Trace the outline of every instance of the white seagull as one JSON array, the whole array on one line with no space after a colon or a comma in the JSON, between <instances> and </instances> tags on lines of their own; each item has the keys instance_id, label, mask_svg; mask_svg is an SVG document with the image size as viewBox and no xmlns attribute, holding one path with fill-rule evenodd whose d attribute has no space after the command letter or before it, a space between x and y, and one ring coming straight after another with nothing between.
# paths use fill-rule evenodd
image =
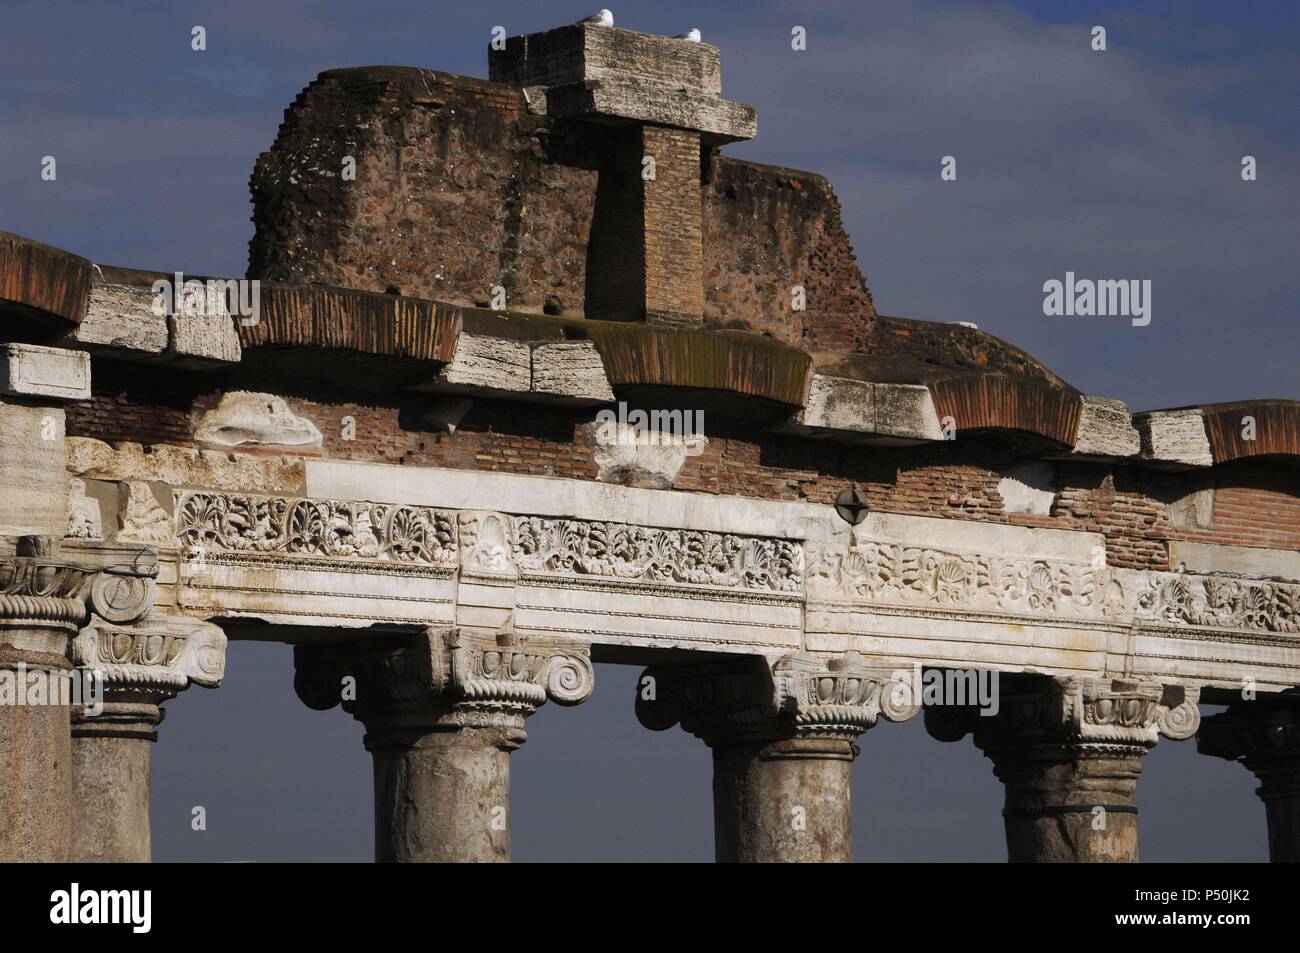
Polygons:
<instances>
[{"instance_id":1,"label":"white seagull","mask_svg":"<svg viewBox=\"0 0 1300 953\"><path fill-rule=\"evenodd\" d=\"M597 12L576 22L579 24L591 24L606 27L612 27L614 24L613 14L610 10L602 8Z\"/></svg>"},{"instance_id":2,"label":"white seagull","mask_svg":"<svg viewBox=\"0 0 1300 953\"><path fill-rule=\"evenodd\" d=\"M693 28L685 33L677 34L674 38L687 40L688 41L697 43L701 42L701 31L697 28Z\"/></svg>"}]
</instances>

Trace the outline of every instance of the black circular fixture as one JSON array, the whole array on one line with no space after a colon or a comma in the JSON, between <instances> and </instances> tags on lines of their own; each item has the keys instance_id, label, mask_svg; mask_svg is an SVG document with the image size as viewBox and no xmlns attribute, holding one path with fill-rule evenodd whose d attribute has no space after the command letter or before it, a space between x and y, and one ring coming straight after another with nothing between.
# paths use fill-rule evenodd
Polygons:
<instances>
[{"instance_id":1,"label":"black circular fixture","mask_svg":"<svg viewBox=\"0 0 1300 953\"><path fill-rule=\"evenodd\" d=\"M857 525L865 519L869 511L869 506L865 496L857 487L851 487L841 492L837 497L835 503L835 510L839 516L851 525Z\"/></svg>"}]
</instances>

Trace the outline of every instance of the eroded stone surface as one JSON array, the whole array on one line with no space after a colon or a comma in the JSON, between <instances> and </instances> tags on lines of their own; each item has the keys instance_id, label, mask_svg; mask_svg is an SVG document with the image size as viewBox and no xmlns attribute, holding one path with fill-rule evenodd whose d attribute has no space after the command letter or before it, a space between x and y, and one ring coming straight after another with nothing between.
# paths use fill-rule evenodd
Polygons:
<instances>
[{"instance_id":1,"label":"eroded stone surface","mask_svg":"<svg viewBox=\"0 0 1300 953\"><path fill-rule=\"evenodd\" d=\"M304 466L302 458L235 453L161 444L145 448L139 443L124 442L113 445L92 438L68 437L68 472L88 479L155 482L173 485L256 487L267 492L293 491L301 488L304 478Z\"/></svg>"},{"instance_id":2,"label":"eroded stone surface","mask_svg":"<svg viewBox=\"0 0 1300 953\"><path fill-rule=\"evenodd\" d=\"M1143 459L1191 466L1211 466L1214 461L1205 428L1203 412L1197 407L1185 410L1157 411L1137 415L1134 420L1141 437L1141 455Z\"/></svg>"},{"instance_id":3,"label":"eroded stone surface","mask_svg":"<svg viewBox=\"0 0 1300 953\"><path fill-rule=\"evenodd\" d=\"M1010 513L1025 513L1044 516L1050 515L1052 505L1055 499L1055 468L1049 463L1037 461L1023 464L1015 468L999 481L998 490L1003 499L1004 511Z\"/></svg>"},{"instance_id":4,"label":"eroded stone surface","mask_svg":"<svg viewBox=\"0 0 1300 953\"><path fill-rule=\"evenodd\" d=\"M597 481L644 488L669 489L680 472L688 455L698 454L707 443L707 438L699 434L681 436L646 430L639 431L626 423L596 423L587 425L593 439L595 462L598 468Z\"/></svg>"},{"instance_id":5,"label":"eroded stone surface","mask_svg":"<svg viewBox=\"0 0 1300 953\"><path fill-rule=\"evenodd\" d=\"M615 398L600 357L591 341L542 344L534 347L532 353L532 388L540 393L611 402Z\"/></svg>"},{"instance_id":6,"label":"eroded stone surface","mask_svg":"<svg viewBox=\"0 0 1300 953\"><path fill-rule=\"evenodd\" d=\"M321 431L313 422L293 412L283 397L271 394L243 391L224 393L218 406L201 417L194 432L196 441L223 447L235 447L243 445L263 445L319 448L323 441Z\"/></svg>"},{"instance_id":7,"label":"eroded stone surface","mask_svg":"<svg viewBox=\"0 0 1300 953\"><path fill-rule=\"evenodd\" d=\"M1080 421L1073 451L1079 454L1112 457L1126 457L1138 455L1141 447L1141 439L1126 405L1121 401L1089 396L1083 396Z\"/></svg>"}]
</instances>

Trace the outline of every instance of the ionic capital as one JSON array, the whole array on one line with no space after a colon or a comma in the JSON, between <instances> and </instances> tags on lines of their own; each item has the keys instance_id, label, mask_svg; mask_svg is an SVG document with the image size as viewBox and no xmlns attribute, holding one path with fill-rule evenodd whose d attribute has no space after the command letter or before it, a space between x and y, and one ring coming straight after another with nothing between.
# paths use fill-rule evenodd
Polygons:
<instances>
[{"instance_id":1,"label":"ionic capital","mask_svg":"<svg viewBox=\"0 0 1300 953\"><path fill-rule=\"evenodd\" d=\"M482 727L521 728L525 719L548 700L561 705L575 705L589 698L594 686L594 675L587 647L511 635L485 635L467 630L430 628L419 636L394 643L383 639L340 646L297 646L295 650L295 690L307 706L323 711L338 704L368 724L372 721L416 727Z\"/></svg>"},{"instance_id":2,"label":"ionic capital","mask_svg":"<svg viewBox=\"0 0 1300 953\"><path fill-rule=\"evenodd\" d=\"M1214 715L1204 721L1197 736L1198 752L1240 762L1266 782L1270 780L1280 780L1300 785L1300 696L1285 695L1234 704L1221 714Z\"/></svg>"},{"instance_id":3,"label":"ionic capital","mask_svg":"<svg viewBox=\"0 0 1300 953\"><path fill-rule=\"evenodd\" d=\"M896 673L870 667L857 652L833 658L821 658L805 655L788 655L770 666L761 658L688 666L658 666L646 669L638 686L636 716L650 730L665 730L677 724L712 745L750 741L758 742L795 738L822 738L849 742L876 724L879 717L901 722L917 713L909 683L897 680Z\"/></svg>"},{"instance_id":4,"label":"ionic capital","mask_svg":"<svg viewBox=\"0 0 1300 953\"><path fill-rule=\"evenodd\" d=\"M925 720L928 731L941 741L955 741L973 732L976 744L987 752L1037 745L1054 745L1098 752L1141 753L1155 745L1161 735L1176 741L1194 736L1200 724L1199 689L1140 680L1041 676L1000 679L1001 697L997 714L986 718L969 706L943 706L926 708Z\"/></svg>"},{"instance_id":5,"label":"ionic capital","mask_svg":"<svg viewBox=\"0 0 1300 953\"><path fill-rule=\"evenodd\" d=\"M161 693L171 696L193 684L216 688L224 674L227 640L220 627L202 620L153 613L130 625L118 625L96 619L80 631L72 644L72 660L77 667L96 672L107 688Z\"/></svg>"}]
</instances>

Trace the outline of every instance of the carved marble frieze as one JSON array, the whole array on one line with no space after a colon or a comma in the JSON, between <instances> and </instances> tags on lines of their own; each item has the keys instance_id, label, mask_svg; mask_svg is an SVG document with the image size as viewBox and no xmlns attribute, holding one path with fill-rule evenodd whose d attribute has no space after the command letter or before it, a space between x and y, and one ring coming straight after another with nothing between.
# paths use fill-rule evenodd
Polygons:
<instances>
[{"instance_id":1,"label":"carved marble frieze","mask_svg":"<svg viewBox=\"0 0 1300 953\"><path fill-rule=\"evenodd\" d=\"M521 572L579 576L646 583L664 583L734 588L769 593L803 594L804 560L802 547L797 541L703 531L663 529L611 522L517 516L512 519L514 561Z\"/></svg>"},{"instance_id":2,"label":"carved marble frieze","mask_svg":"<svg viewBox=\"0 0 1300 953\"><path fill-rule=\"evenodd\" d=\"M1087 563L1042 558L981 553L859 538L847 546L809 546L808 594L810 599L932 609L1089 620L1097 620L1121 614L1125 603L1124 587L1115 572Z\"/></svg>"},{"instance_id":3,"label":"carved marble frieze","mask_svg":"<svg viewBox=\"0 0 1300 953\"><path fill-rule=\"evenodd\" d=\"M1140 622L1170 626L1193 626L1257 632L1300 633L1300 585L1215 575L1148 572L1141 574L1135 586L1135 615Z\"/></svg>"},{"instance_id":4,"label":"carved marble frieze","mask_svg":"<svg viewBox=\"0 0 1300 953\"><path fill-rule=\"evenodd\" d=\"M423 507L344 501L225 494L212 492L178 492L176 496L177 532L184 559L200 562L217 555L248 555L365 560L415 566L454 568L458 564L456 514Z\"/></svg>"}]
</instances>

